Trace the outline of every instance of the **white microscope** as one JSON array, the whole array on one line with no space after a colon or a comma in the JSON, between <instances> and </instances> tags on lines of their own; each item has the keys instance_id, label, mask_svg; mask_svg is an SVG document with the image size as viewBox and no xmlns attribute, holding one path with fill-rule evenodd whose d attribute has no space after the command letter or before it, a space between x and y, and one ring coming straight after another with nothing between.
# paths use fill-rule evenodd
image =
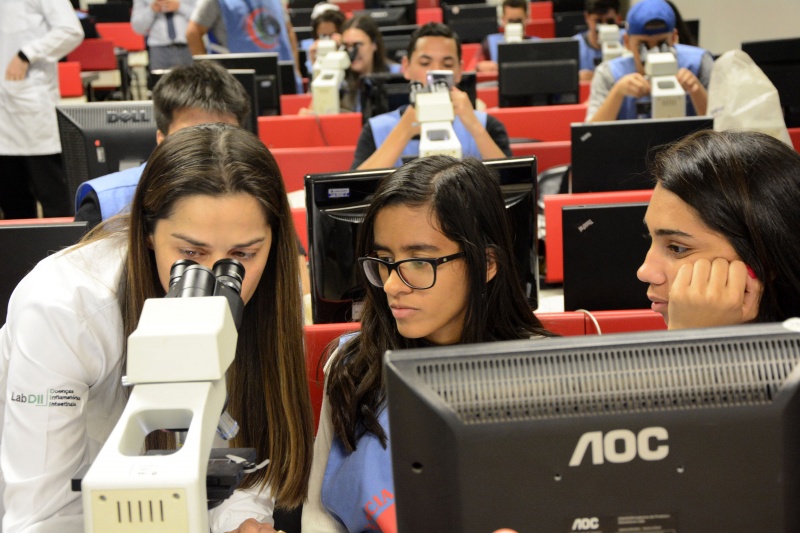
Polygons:
<instances>
[{"instance_id":1,"label":"white microscope","mask_svg":"<svg viewBox=\"0 0 800 533\"><path fill-rule=\"evenodd\" d=\"M518 43L523 41L524 37L524 25L520 23L516 22L511 22L506 24L504 28L504 43Z\"/></svg>"},{"instance_id":2,"label":"white microscope","mask_svg":"<svg viewBox=\"0 0 800 533\"><path fill-rule=\"evenodd\" d=\"M648 51L644 57L640 56L644 64L645 74L651 85L651 117L657 119L685 117L686 109L686 94L676 77L678 70L677 58L674 52L670 49L661 52Z\"/></svg>"},{"instance_id":3,"label":"white microscope","mask_svg":"<svg viewBox=\"0 0 800 533\"><path fill-rule=\"evenodd\" d=\"M421 128L419 150L419 157L426 157L434 155L447 155L461 159L462 153L461 145L453 128L453 122L455 116L450 96L450 89L453 85L453 71L442 71L432 70L427 73L427 85L423 86L419 83L411 83L411 101L415 106L417 121Z\"/></svg>"},{"instance_id":4,"label":"white microscope","mask_svg":"<svg viewBox=\"0 0 800 533\"><path fill-rule=\"evenodd\" d=\"M346 71L350 66L351 58L347 51L336 49L332 51L327 51L320 61L319 55L315 67L318 61L320 65L319 72L311 83L312 101L312 110L317 114L338 114L340 110L340 87L345 77ZM320 41L321 44L327 41Z\"/></svg>"},{"instance_id":5,"label":"white microscope","mask_svg":"<svg viewBox=\"0 0 800 533\"><path fill-rule=\"evenodd\" d=\"M615 24L597 24L598 41L601 45L602 57L603 62L622 56L626 51L620 40L620 28Z\"/></svg>"},{"instance_id":6,"label":"white microscope","mask_svg":"<svg viewBox=\"0 0 800 533\"><path fill-rule=\"evenodd\" d=\"M208 533L208 497L206 488L209 458L226 401L225 372L234 359L240 322L244 305L239 296L244 269L236 260L224 259L216 263L212 271L190 261L178 261L171 269L170 289L166 297L149 299L145 302L137 328L128 338L127 375L122 381L133 386L123 414L82 481L85 533ZM189 428L181 448L161 455L143 454L145 438L153 431Z\"/></svg>"}]
</instances>

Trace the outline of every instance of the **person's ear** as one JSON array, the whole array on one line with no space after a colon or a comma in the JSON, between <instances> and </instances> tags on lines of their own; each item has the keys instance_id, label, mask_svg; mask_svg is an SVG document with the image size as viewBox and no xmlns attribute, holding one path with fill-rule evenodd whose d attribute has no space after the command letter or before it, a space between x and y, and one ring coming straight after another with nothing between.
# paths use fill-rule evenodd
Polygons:
<instances>
[{"instance_id":1,"label":"person's ear","mask_svg":"<svg viewBox=\"0 0 800 533\"><path fill-rule=\"evenodd\" d=\"M152 250L154 250L153 235L154 234L149 234L147 237L147 247Z\"/></svg>"},{"instance_id":2,"label":"person's ear","mask_svg":"<svg viewBox=\"0 0 800 533\"><path fill-rule=\"evenodd\" d=\"M159 130L158 129L156 135L157 145L159 145L164 140L166 136Z\"/></svg>"},{"instance_id":3,"label":"person's ear","mask_svg":"<svg viewBox=\"0 0 800 533\"><path fill-rule=\"evenodd\" d=\"M404 55L401 60L401 72L406 80L410 79L407 72L409 64L409 60L407 56Z\"/></svg>"},{"instance_id":4,"label":"person's ear","mask_svg":"<svg viewBox=\"0 0 800 533\"><path fill-rule=\"evenodd\" d=\"M494 278L497 272L497 259L496 252L491 248L486 248L487 266L487 283Z\"/></svg>"},{"instance_id":5,"label":"person's ear","mask_svg":"<svg viewBox=\"0 0 800 533\"><path fill-rule=\"evenodd\" d=\"M633 51L631 47L630 48L629 36L626 32L623 36L623 44L626 49Z\"/></svg>"},{"instance_id":6,"label":"person's ear","mask_svg":"<svg viewBox=\"0 0 800 533\"><path fill-rule=\"evenodd\" d=\"M679 43L679 33L677 28L674 28L669 40L670 44L670 46L674 46L674 45Z\"/></svg>"}]
</instances>

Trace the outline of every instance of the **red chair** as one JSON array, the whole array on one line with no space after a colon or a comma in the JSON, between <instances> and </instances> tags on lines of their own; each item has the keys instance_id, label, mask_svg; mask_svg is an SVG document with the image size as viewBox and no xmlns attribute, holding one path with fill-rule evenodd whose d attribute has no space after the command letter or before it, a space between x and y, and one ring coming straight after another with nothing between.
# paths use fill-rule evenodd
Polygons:
<instances>
[{"instance_id":1,"label":"red chair","mask_svg":"<svg viewBox=\"0 0 800 533\"><path fill-rule=\"evenodd\" d=\"M498 107L499 103L499 90L497 86L493 86L485 87L478 86L476 91L477 97L484 102L487 108Z\"/></svg>"},{"instance_id":2,"label":"red chair","mask_svg":"<svg viewBox=\"0 0 800 533\"><path fill-rule=\"evenodd\" d=\"M306 214L306 210L303 206L298 208L291 208L292 215L296 233L300 239L302 245L305 250L308 251L308 236Z\"/></svg>"},{"instance_id":3,"label":"red chair","mask_svg":"<svg viewBox=\"0 0 800 533\"><path fill-rule=\"evenodd\" d=\"M464 43L462 46L462 52L463 72L471 72L476 70L476 66L483 56L481 43Z\"/></svg>"},{"instance_id":4,"label":"red chair","mask_svg":"<svg viewBox=\"0 0 800 533\"><path fill-rule=\"evenodd\" d=\"M130 52L142 51L145 50L145 40L143 36L134 32L130 23L124 22L111 22L101 23L97 22L96 27L97 31L101 38L112 41L114 45Z\"/></svg>"},{"instance_id":5,"label":"red chair","mask_svg":"<svg viewBox=\"0 0 800 533\"><path fill-rule=\"evenodd\" d=\"M301 108L310 108L311 106L312 95L308 92L303 94L293 94L281 95L281 115L297 115Z\"/></svg>"},{"instance_id":6,"label":"red chair","mask_svg":"<svg viewBox=\"0 0 800 533\"><path fill-rule=\"evenodd\" d=\"M332 0L332 3L338 6L343 13L348 14L352 13L354 11L363 10L365 6L363 0L343 0L339 1L335 0Z\"/></svg>"},{"instance_id":7,"label":"red chair","mask_svg":"<svg viewBox=\"0 0 800 533\"><path fill-rule=\"evenodd\" d=\"M567 141L571 139L571 124L577 122L583 122L585 117L587 108L587 104L569 104L560 105L508 108L489 108L486 112L501 121L504 125L510 137L525 138L543 141Z\"/></svg>"},{"instance_id":8,"label":"red chair","mask_svg":"<svg viewBox=\"0 0 800 533\"><path fill-rule=\"evenodd\" d=\"M441 23L443 22L443 13L441 8L437 7L433 8L417 8L416 15L417 25L422 25L430 22Z\"/></svg>"},{"instance_id":9,"label":"red chair","mask_svg":"<svg viewBox=\"0 0 800 533\"><path fill-rule=\"evenodd\" d=\"M788 128L788 132L791 140L796 151L800 152L800 126L795 128Z\"/></svg>"},{"instance_id":10,"label":"red chair","mask_svg":"<svg viewBox=\"0 0 800 533\"><path fill-rule=\"evenodd\" d=\"M663 330L667 329L663 316L651 310L638 310L619 310L597 311L591 313L600 327L603 334L622 333L641 331ZM586 315L586 334L596 334L597 330L594 323L588 315Z\"/></svg>"},{"instance_id":11,"label":"red chair","mask_svg":"<svg viewBox=\"0 0 800 533\"><path fill-rule=\"evenodd\" d=\"M304 188L304 178L305 174L342 171L350 168L355 156L355 146L328 146L324 147L279 148L270 149L281 170L287 192L300 190Z\"/></svg>"},{"instance_id":12,"label":"red chair","mask_svg":"<svg viewBox=\"0 0 800 533\"><path fill-rule=\"evenodd\" d=\"M528 19L542 19L553 18L553 1L538 1L529 3L529 10Z\"/></svg>"},{"instance_id":13,"label":"red chair","mask_svg":"<svg viewBox=\"0 0 800 533\"><path fill-rule=\"evenodd\" d=\"M97 39L84 39L80 45L67 56L67 61L80 63L82 72L92 72L97 74L98 78L91 82L92 89L111 90L121 87L122 79L114 49L114 44L111 40L99 38Z\"/></svg>"},{"instance_id":14,"label":"red chair","mask_svg":"<svg viewBox=\"0 0 800 533\"><path fill-rule=\"evenodd\" d=\"M259 137L269 149L280 148L343 146L356 146L362 127L362 118L360 113L342 113L334 115L294 115L264 116L258 117L258 123Z\"/></svg>"},{"instance_id":15,"label":"red chair","mask_svg":"<svg viewBox=\"0 0 800 533\"><path fill-rule=\"evenodd\" d=\"M535 155L537 158L537 173L555 166L569 164L571 161L571 141L552 141L548 142L515 143L510 145L513 156L520 156Z\"/></svg>"},{"instance_id":16,"label":"red chair","mask_svg":"<svg viewBox=\"0 0 800 533\"><path fill-rule=\"evenodd\" d=\"M525 35L539 37L544 39L555 38L555 20L551 17L549 18L543 18L539 19L535 18L526 22L525 29Z\"/></svg>"},{"instance_id":17,"label":"red chair","mask_svg":"<svg viewBox=\"0 0 800 533\"><path fill-rule=\"evenodd\" d=\"M569 336L584 335L586 332L584 313L572 311L570 312L541 313L535 313L546 329L563 336Z\"/></svg>"}]
</instances>

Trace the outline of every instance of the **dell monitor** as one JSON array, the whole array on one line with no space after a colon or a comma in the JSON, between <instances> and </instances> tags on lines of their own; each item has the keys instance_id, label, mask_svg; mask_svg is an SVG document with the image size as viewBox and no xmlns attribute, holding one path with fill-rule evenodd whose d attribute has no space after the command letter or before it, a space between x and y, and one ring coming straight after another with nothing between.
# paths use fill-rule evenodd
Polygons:
<instances>
[{"instance_id":1,"label":"dell monitor","mask_svg":"<svg viewBox=\"0 0 800 533\"><path fill-rule=\"evenodd\" d=\"M695 131L713 128L713 118L704 116L669 119L647 119L621 120L597 123L572 123L571 128L571 152L572 168L571 193L652 189L656 183L647 171L647 161L651 160L657 152Z\"/></svg>"},{"instance_id":2,"label":"dell monitor","mask_svg":"<svg viewBox=\"0 0 800 533\"><path fill-rule=\"evenodd\" d=\"M377 115L388 112L409 104L410 92L410 82L402 74L386 73L377 73L364 76L362 80L360 96L361 100L362 118L364 122ZM461 81L457 84L458 88L467 94L474 108L476 104L477 93L476 86L476 76L474 72L462 73Z\"/></svg>"},{"instance_id":3,"label":"dell monitor","mask_svg":"<svg viewBox=\"0 0 800 533\"><path fill-rule=\"evenodd\" d=\"M528 40L518 43L502 43L498 45L498 70L499 103L500 107L519 107L539 105L577 103L579 94L579 43L576 39L565 38L559 39Z\"/></svg>"},{"instance_id":4,"label":"dell monitor","mask_svg":"<svg viewBox=\"0 0 800 533\"><path fill-rule=\"evenodd\" d=\"M461 4L455 5L443 4L443 22L458 35L463 43L481 43L487 36L498 32L497 9L495 5L479 4Z\"/></svg>"},{"instance_id":5,"label":"dell monitor","mask_svg":"<svg viewBox=\"0 0 800 533\"><path fill-rule=\"evenodd\" d=\"M384 357L398 531L485 533L507 528L517 532L633 532L688 533L768 531L786 533L800 531L800 366L800 322L793 318L784 324L756 324L706 329L581 336L388 351Z\"/></svg>"},{"instance_id":6,"label":"dell monitor","mask_svg":"<svg viewBox=\"0 0 800 533\"><path fill-rule=\"evenodd\" d=\"M70 205L74 205L74 199L78 186L85 181L139 165L148 159L156 144L156 125L152 103L148 101L128 102L106 102L57 105L56 112L62 149L62 158L67 178Z\"/></svg>"},{"instance_id":7,"label":"dell monitor","mask_svg":"<svg viewBox=\"0 0 800 533\"><path fill-rule=\"evenodd\" d=\"M263 116L280 115L280 98L282 82L278 54L273 52L266 53L241 53L200 55L194 56L194 60L212 60L218 62L227 69L254 69L256 73L256 81L259 107L256 116Z\"/></svg>"},{"instance_id":8,"label":"dell monitor","mask_svg":"<svg viewBox=\"0 0 800 533\"><path fill-rule=\"evenodd\" d=\"M777 89L784 114L786 127L800 127L800 83L800 37L796 38L750 42L745 42L741 44L742 51L746 52L766 75Z\"/></svg>"},{"instance_id":9,"label":"dell monitor","mask_svg":"<svg viewBox=\"0 0 800 533\"><path fill-rule=\"evenodd\" d=\"M313 323L333 323L355 321L360 319L360 301L365 297L356 255L356 241L359 227L381 178L391 173L394 169L375 170L309 175L305 178ZM483 162L497 178L502 189L508 214L513 227L514 251L523 287L534 308L538 302L538 273L536 183L536 161L534 157L517 157Z\"/></svg>"}]
</instances>

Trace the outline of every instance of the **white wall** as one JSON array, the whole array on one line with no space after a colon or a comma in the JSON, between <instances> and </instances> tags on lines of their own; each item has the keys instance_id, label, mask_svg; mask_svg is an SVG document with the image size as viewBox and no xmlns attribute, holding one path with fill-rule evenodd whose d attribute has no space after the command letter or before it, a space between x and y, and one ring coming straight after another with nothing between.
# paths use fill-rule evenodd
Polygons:
<instances>
[{"instance_id":1,"label":"white wall","mask_svg":"<svg viewBox=\"0 0 800 533\"><path fill-rule=\"evenodd\" d=\"M731 49L740 49L741 42L796 37L800 37L800 0L672 0L680 11L683 19L700 19L700 40L699 45L717 55Z\"/></svg>"}]
</instances>

